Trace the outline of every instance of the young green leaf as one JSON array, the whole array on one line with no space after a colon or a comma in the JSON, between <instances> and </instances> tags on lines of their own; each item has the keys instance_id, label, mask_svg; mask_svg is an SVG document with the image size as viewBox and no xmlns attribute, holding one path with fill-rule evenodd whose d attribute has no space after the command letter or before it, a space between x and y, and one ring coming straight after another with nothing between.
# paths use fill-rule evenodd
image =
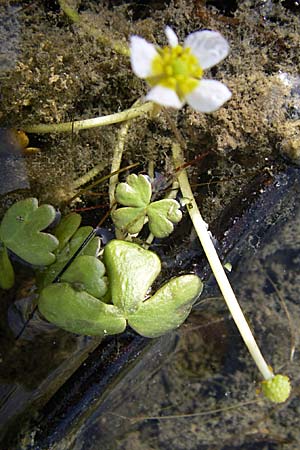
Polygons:
<instances>
[{"instance_id":1,"label":"young green leaf","mask_svg":"<svg viewBox=\"0 0 300 450\"><path fill-rule=\"evenodd\" d=\"M59 241L59 245L57 249L56 248L56 253L60 252L62 249L72 237L75 233L79 227L81 222L81 216L76 213L70 213L62 219L53 231L53 233Z\"/></svg>"},{"instance_id":2,"label":"young green leaf","mask_svg":"<svg viewBox=\"0 0 300 450\"><path fill-rule=\"evenodd\" d=\"M111 215L116 227L122 231L132 234L138 233L143 227L146 218L148 215L150 232L156 237L162 238L168 236L174 229L173 223L177 223L181 220L182 216L179 203L173 199L165 199L150 203L151 197L151 185L147 177L143 175L138 176L133 174L127 177L127 182L119 184L116 189L116 200L125 207L114 210Z\"/></svg>"},{"instance_id":3,"label":"young green leaf","mask_svg":"<svg viewBox=\"0 0 300 450\"><path fill-rule=\"evenodd\" d=\"M1 288L6 290L11 289L14 284L14 271L12 265L8 256L6 247L0 244L0 286Z\"/></svg>"},{"instance_id":4,"label":"young green leaf","mask_svg":"<svg viewBox=\"0 0 300 450\"><path fill-rule=\"evenodd\" d=\"M56 283L48 286L42 290L39 298L38 305L39 310L44 317L50 322L55 324L59 327L71 332L78 334L89 335L111 335L121 333L126 327L126 320L123 316L122 312L115 306L106 304L83 291L77 291L71 287L68 283Z\"/></svg>"},{"instance_id":5,"label":"young green leaf","mask_svg":"<svg viewBox=\"0 0 300 450\"><path fill-rule=\"evenodd\" d=\"M4 217L0 226L0 239L5 245L8 248L22 259L33 265L50 265L55 259L54 251L58 245L58 241L56 237L52 235L41 231L49 226L55 218L56 213L54 208L50 205L43 205L38 208L38 200L34 198L30 198L19 201L9 208Z\"/></svg>"},{"instance_id":6,"label":"young green leaf","mask_svg":"<svg viewBox=\"0 0 300 450\"><path fill-rule=\"evenodd\" d=\"M125 206L140 207L144 207L148 205L150 201L152 191L150 182L146 176L140 175L132 174L127 177L126 183L119 183L116 188L115 197L117 202Z\"/></svg>"},{"instance_id":7,"label":"young green leaf","mask_svg":"<svg viewBox=\"0 0 300 450\"><path fill-rule=\"evenodd\" d=\"M198 276L194 275L184 275L173 279L168 282L154 294L151 298L140 304L137 310L128 316L128 323L135 331L144 336L153 338L162 335L167 332L180 326L189 314L193 304L201 293L202 289L202 283Z\"/></svg>"},{"instance_id":8,"label":"young green leaf","mask_svg":"<svg viewBox=\"0 0 300 450\"><path fill-rule=\"evenodd\" d=\"M182 214L179 203L173 199L162 199L162 200L154 202L149 205L147 209L147 213L149 221L149 226L150 230L155 237L162 238L166 237L173 232L174 227L172 223L178 223L182 218Z\"/></svg>"},{"instance_id":9,"label":"young green leaf","mask_svg":"<svg viewBox=\"0 0 300 450\"><path fill-rule=\"evenodd\" d=\"M146 212L146 208L132 207L125 207L114 210L111 214L112 219L115 225L119 230L132 234L138 233L143 227L145 220Z\"/></svg>"}]
</instances>

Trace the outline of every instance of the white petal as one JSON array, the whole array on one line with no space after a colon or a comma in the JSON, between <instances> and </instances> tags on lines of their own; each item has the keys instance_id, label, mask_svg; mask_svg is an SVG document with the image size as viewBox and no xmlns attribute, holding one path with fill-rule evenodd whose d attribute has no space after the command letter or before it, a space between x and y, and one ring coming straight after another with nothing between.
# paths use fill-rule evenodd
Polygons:
<instances>
[{"instance_id":1,"label":"white petal","mask_svg":"<svg viewBox=\"0 0 300 450\"><path fill-rule=\"evenodd\" d=\"M165 32L169 45L172 47L176 47L178 44L178 38L176 34L171 27L167 26L166 25Z\"/></svg>"},{"instance_id":2,"label":"white petal","mask_svg":"<svg viewBox=\"0 0 300 450\"><path fill-rule=\"evenodd\" d=\"M154 57L158 54L153 44L149 43L144 39L138 36L131 36L130 41L130 49L131 61L132 69L136 76L142 78L146 78L151 75L152 69L152 62Z\"/></svg>"},{"instance_id":3,"label":"white petal","mask_svg":"<svg viewBox=\"0 0 300 450\"><path fill-rule=\"evenodd\" d=\"M202 79L196 89L186 96L186 99L189 105L197 111L205 113L209 113L215 111L231 98L231 92L223 83L214 80Z\"/></svg>"},{"instance_id":4,"label":"white petal","mask_svg":"<svg viewBox=\"0 0 300 450\"><path fill-rule=\"evenodd\" d=\"M184 42L184 48L188 47L191 48L192 53L196 56L200 65L202 69L207 69L213 66L219 62L227 56L229 52L229 45L226 39L219 33L214 31L205 30L201 31L195 32L187 36Z\"/></svg>"},{"instance_id":5,"label":"white petal","mask_svg":"<svg viewBox=\"0 0 300 450\"><path fill-rule=\"evenodd\" d=\"M176 108L180 109L183 105L183 102L181 102L175 91L171 89L161 86L157 85L150 90L146 97L146 100L149 100L161 105L164 106Z\"/></svg>"}]
</instances>

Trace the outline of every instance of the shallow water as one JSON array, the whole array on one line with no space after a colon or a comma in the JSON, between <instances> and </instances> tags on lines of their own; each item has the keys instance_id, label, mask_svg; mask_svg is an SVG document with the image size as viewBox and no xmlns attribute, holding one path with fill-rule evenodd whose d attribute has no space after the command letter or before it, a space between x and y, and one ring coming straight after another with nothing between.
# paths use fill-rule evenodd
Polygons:
<instances>
[{"instance_id":1,"label":"shallow water","mask_svg":"<svg viewBox=\"0 0 300 450\"><path fill-rule=\"evenodd\" d=\"M203 2L183 0L179 2L149 1L141 11L140 3L79 1L83 24L72 24L61 11L57 2L11 2L0 9L0 70L2 107L0 114L0 206L2 214L15 200L32 195L65 211L81 177L100 164L104 174L109 173L113 150L119 139L118 126L67 134L30 135L30 146L36 147L35 152L24 156L24 148L7 139L12 129L39 122L54 123L112 113L129 107L147 89L130 71L128 61L100 43L93 30L107 29L107 35L126 41L130 34L137 34L164 43L163 26L169 23L184 39L185 33L204 28L218 29L231 43L231 56L209 74L225 82L233 92L231 103L212 115L198 115L189 109L172 113L172 119L182 133L187 144L186 160L193 162L188 170L201 209L215 237L218 250L232 265L230 278L267 359L274 368L287 372L292 378L295 394L298 388L298 337L297 333L299 285L299 172L291 165L299 162L299 119L300 115L299 64L299 8L294 1ZM1 291L1 319L0 414L3 435L10 428L7 448L13 448L10 438L25 430L17 439L16 448L91 449L203 449L299 449L298 398L278 408L262 401L256 394L258 375L224 306L189 222L186 218L168 241L155 243L153 247L163 259L163 280L180 273L195 271L206 280L205 292L197 309L181 329L157 341L149 342L130 333L98 345L100 340L76 336L57 330L36 316L18 342L15 337L26 319L35 282L32 270L15 261L18 285L8 293ZM162 116L134 121L126 140L123 164L141 161L140 170L147 172L149 161L166 178L173 171L170 167L172 132ZM106 185L84 195L71 208L97 207L94 213L85 213L84 222L94 225L108 208ZM143 419L139 416L173 416L167 419ZM194 417L178 419L173 415L201 413ZM200 152L208 155L194 161ZM134 423L127 417L139 417Z\"/></svg>"},{"instance_id":2,"label":"shallow water","mask_svg":"<svg viewBox=\"0 0 300 450\"><path fill-rule=\"evenodd\" d=\"M207 282L205 294L198 307L179 332L179 342L173 352L165 352L165 360L160 367L154 369L151 354L141 359L138 368L133 369L133 378L139 369L143 375L148 370L147 382L140 381L135 388L127 389L130 384L130 374L114 388L104 402L85 424L76 440L73 448L96 450L101 445L101 449L174 449L178 450L199 449L299 449L298 412L300 405L297 393L299 382L299 337L298 324L300 319L299 298L300 289L299 268L300 246L300 209L298 200L300 188L300 170L293 170L277 178L275 192L270 196L267 192L247 211L243 220L251 218L251 227L239 236L239 240L226 258L233 266L230 278L266 358L275 370L289 374L292 380L294 392L287 404L277 407L262 399L257 392L259 377L216 288L213 280ZM237 220L227 234L233 236L242 225L242 220ZM68 448L59 444L54 448Z\"/></svg>"},{"instance_id":3,"label":"shallow water","mask_svg":"<svg viewBox=\"0 0 300 450\"><path fill-rule=\"evenodd\" d=\"M273 178L272 183L264 181L256 184L257 192L252 184L247 197L243 196L232 205L236 214L232 221L225 220L230 211L226 211L215 226L215 232L219 239L219 252L232 264L231 281L265 356L274 369L288 374L292 380L294 392L286 405L274 406L259 395L259 375L235 328L212 277L207 278L204 296L187 322L181 329L157 340L147 340L130 334L110 339L95 351L82 367L45 407L30 433L35 437L31 449L50 448L64 450L68 448L80 449L127 449L131 448L220 449L234 448L241 449L297 449L299 442L296 411L299 406L297 395L299 376L297 369L299 362L297 323L299 319L299 290L298 275L300 210L298 202L300 169L289 169ZM177 248L177 256L185 266L188 257L196 270L206 271L201 261L201 249L193 246L188 256L185 247Z\"/></svg>"}]
</instances>

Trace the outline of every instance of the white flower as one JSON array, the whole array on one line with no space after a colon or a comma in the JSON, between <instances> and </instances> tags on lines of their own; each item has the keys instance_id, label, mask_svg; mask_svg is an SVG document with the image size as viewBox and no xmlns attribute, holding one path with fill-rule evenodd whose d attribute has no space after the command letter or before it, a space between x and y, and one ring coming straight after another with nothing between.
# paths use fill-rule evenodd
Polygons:
<instances>
[{"instance_id":1,"label":"white flower","mask_svg":"<svg viewBox=\"0 0 300 450\"><path fill-rule=\"evenodd\" d=\"M178 39L175 33L170 27L166 27L165 31L169 45L162 48L157 47L138 36L131 36L130 48L132 69L135 75L146 80L151 88L147 95L146 99L164 106L179 108L186 102L197 111L207 113L215 111L231 97L231 92L223 83L213 80L202 78L203 71L210 68L225 58L229 51L229 44L220 33L206 30L192 33L185 39L183 46L178 44Z\"/></svg>"}]
</instances>

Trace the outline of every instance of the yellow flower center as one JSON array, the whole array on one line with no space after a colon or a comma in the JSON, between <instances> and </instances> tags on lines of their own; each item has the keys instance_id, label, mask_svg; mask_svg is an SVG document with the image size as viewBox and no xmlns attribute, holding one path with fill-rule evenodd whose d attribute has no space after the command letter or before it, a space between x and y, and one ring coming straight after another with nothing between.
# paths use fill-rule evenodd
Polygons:
<instances>
[{"instance_id":1,"label":"yellow flower center","mask_svg":"<svg viewBox=\"0 0 300 450\"><path fill-rule=\"evenodd\" d=\"M156 55L152 62L152 75L146 79L151 86L160 85L166 87L175 91L181 100L183 100L185 96L191 92L197 87L199 80L203 76L203 71L198 62L197 58L191 53L191 49L177 45L176 47L169 47L159 48L157 56Z\"/></svg>"}]
</instances>

